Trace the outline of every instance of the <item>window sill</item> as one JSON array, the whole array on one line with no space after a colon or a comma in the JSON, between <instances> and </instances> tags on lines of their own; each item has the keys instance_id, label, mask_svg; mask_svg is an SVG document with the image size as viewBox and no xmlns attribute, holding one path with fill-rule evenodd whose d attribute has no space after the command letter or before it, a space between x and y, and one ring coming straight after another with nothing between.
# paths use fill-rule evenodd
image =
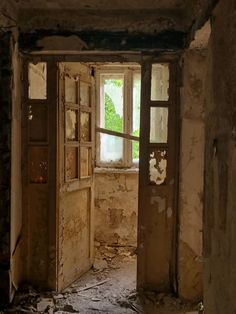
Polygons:
<instances>
[{"instance_id":1,"label":"window sill","mask_svg":"<svg viewBox=\"0 0 236 314\"><path fill-rule=\"evenodd\" d=\"M115 168L105 167L107 168L103 167L97 167L94 169L94 173L97 174L101 173L102 174L110 173L127 174L139 173L139 168Z\"/></svg>"}]
</instances>

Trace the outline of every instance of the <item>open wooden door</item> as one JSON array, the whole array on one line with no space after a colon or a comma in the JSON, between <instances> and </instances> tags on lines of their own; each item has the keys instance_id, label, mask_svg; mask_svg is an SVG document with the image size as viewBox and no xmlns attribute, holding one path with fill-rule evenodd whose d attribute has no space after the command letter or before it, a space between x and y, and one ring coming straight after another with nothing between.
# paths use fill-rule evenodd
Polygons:
<instances>
[{"instance_id":1,"label":"open wooden door","mask_svg":"<svg viewBox=\"0 0 236 314\"><path fill-rule=\"evenodd\" d=\"M174 61L170 60L163 61L157 60L149 56L143 56L141 86L141 108L140 161L138 231L138 261L137 284L138 288L142 288L153 289L159 291L171 291L176 290L176 263L177 241L176 237L177 223L177 204L176 200L177 186L177 172L178 140L178 111L176 75L176 66Z\"/></svg>"},{"instance_id":2,"label":"open wooden door","mask_svg":"<svg viewBox=\"0 0 236 314\"><path fill-rule=\"evenodd\" d=\"M39 57L24 58L24 86L23 101L22 124L22 182L23 202L23 227L22 236L24 244L23 265L26 280L42 288L55 289L56 278L55 247L56 243L55 238L55 212L56 190L56 102L54 95L56 88L56 70L55 63L48 60L43 60Z\"/></svg>"},{"instance_id":3,"label":"open wooden door","mask_svg":"<svg viewBox=\"0 0 236 314\"><path fill-rule=\"evenodd\" d=\"M59 164L58 175L58 220L57 224L58 228L57 234L58 248L58 265L57 269L58 273L57 280L58 290L62 289L74 281L91 267L93 259L93 177L94 151L94 82L91 68L87 65L75 62L58 63L59 73L59 123L58 127L59 131L59 141L58 160Z\"/></svg>"}]
</instances>

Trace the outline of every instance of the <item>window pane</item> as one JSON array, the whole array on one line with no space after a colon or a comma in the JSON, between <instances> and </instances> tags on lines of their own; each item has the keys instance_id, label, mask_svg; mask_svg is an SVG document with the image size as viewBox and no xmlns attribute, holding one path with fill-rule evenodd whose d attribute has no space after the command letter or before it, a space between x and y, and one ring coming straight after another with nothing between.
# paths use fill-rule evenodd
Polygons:
<instances>
[{"instance_id":1,"label":"window pane","mask_svg":"<svg viewBox=\"0 0 236 314\"><path fill-rule=\"evenodd\" d=\"M70 180L78 178L78 148L76 147L67 147L66 150L66 180Z\"/></svg>"},{"instance_id":2,"label":"window pane","mask_svg":"<svg viewBox=\"0 0 236 314\"><path fill-rule=\"evenodd\" d=\"M105 134L100 134L100 160L103 162L118 162L122 161L123 157L123 139L121 138Z\"/></svg>"},{"instance_id":3,"label":"window pane","mask_svg":"<svg viewBox=\"0 0 236 314\"><path fill-rule=\"evenodd\" d=\"M150 153L149 162L149 177L150 183L157 185L161 185L165 183L167 172L167 153L166 149L152 149Z\"/></svg>"},{"instance_id":4,"label":"window pane","mask_svg":"<svg viewBox=\"0 0 236 314\"><path fill-rule=\"evenodd\" d=\"M30 165L29 173L29 177L30 183L35 183L40 184L47 183L47 179L48 175L47 173L48 169L48 151L47 147L43 146L31 146L29 149L29 167Z\"/></svg>"},{"instance_id":5,"label":"window pane","mask_svg":"<svg viewBox=\"0 0 236 314\"><path fill-rule=\"evenodd\" d=\"M141 74L139 73L135 73L133 76L133 122L132 131L133 135L138 136L139 136L140 130L140 103L141 85Z\"/></svg>"},{"instance_id":6,"label":"window pane","mask_svg":"<svg viewBox=\"0 0 236 314\"><path fill-rule=\"evenodd\" d=\"M65 76L65 102L70 103L76 103L76 94L77 90L76 86L77 86L75 79L71 77L67 76Z\"/></svg>"},{"instance_id":7,"label":"window pane","mask_svg":"<svg viewBox=\"0 0 236 314\"><path fill-rule=\"evenodd\" d=\"M29 131L29 140L32 141L39 141L44 142L42 141L47 141L47 131L48 127L47 110L47 105L42 104L39 104L35 105L29 105L28 107L28 111Z\"/></svg>"},{"instance_id":8,"label":"window pane","mask_svg":"<svg viewBox=\"0 0 236 314\"><path fill-rule=\"evenodd\" d=\"M78 112L77 110L67 109L66 112L66 137L67 141L77 141L78 139Z\"/></svg>"},{"instance_id":9,"label":"window pane","mask_svg":"<svg viewBox=\"0 0 236 314\"><path fill-rule=\"evenodd\" d=\"M101 112L100 119L101 126L109 130L117 131L119 132L123 132L124 125L123 120L123 110L124 112L123 105L123 79L113 78L115 79L104 79L104 93L103 98L101 104Z\"/></svg>"},{"instance_id":10,"label":"window pane","mask_svg":"<svg viewBox=\"0 0 236 314\"><path fill-rule=\"evenodd\" d=\"M91 105L90 100L90 85L87 83L81 81L80 84L80 105L86 106L90 106Z\"/></svg>"},{"instance_id":11,"label":"window pane","mask_svg":"<svg viewBox=\"0 0 236 314\"><path fill-rule=\"evenodd\" d=\"M28 73L29 88L28 93L29 99L42 99L42 100L47 98L47 64L44 62L40 62L35 64L29 62Z\"/></svg>"},{"instance_id":12,"label":"window pane","mask_svg":"<svg viewBox=\"0 0 236 314\"><path fill-rule=\"evenodd\" d=\"M87 147L81 147L80 150L80 177L82 178L87 177L91 175L91 148Z\"/></svg>"},{"instance_id":13,"label":"window pane","mask_svg":"<svg viewBox=\"0 0 236 314\"><path fill-rule=\"evenodd\" d=\"M137 141L132 141L132 155L133 163L135 163L139 162L139 142Z\"/></svg>"},{"instance_id":14,"label":"window pane","mask_svg":"<svg viewBox=\"0 0 236 314\"><path fill-rule=\"evenodd\" d=\"M80 115L80 137L82 142L90 142L91 140L91 121L91 114L86 112L81 112Z\"/></svg>"},{"instance_id":15,"label":"window pane","mask_svg":"<svg viewBox=\"0 0 236 314\"><path fill-rule=\"evenodd\" d=\"M167 143L168 137L168 108L164 107L151 107L150 122L150 143Z\"/></svg>"},{"instance_id":16,"label":"window pane","mask_svg":"<svg viewBox=\"0 0 236 314\"><path fill-rule=\"evenodd\" d=\"M153 64L152 67L151 87L151 100L156 101L168 101L169 97L169 65L167 64Z\"/></svg>"}]
</instances>

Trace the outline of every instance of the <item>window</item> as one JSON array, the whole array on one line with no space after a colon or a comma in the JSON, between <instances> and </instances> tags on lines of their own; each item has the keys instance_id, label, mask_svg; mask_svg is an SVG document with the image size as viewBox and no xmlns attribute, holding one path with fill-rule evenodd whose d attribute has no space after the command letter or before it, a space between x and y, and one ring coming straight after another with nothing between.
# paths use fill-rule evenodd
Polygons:
<instances>
[{"instance_id":1,"label":"window","mask_svg":"<svg viewBox=\"0 0 236 314\"><path fill-rule=\"evenodd\" d=\"M97 153L96 162L97 166L114 167L128 167L137 166L139 159L139 142L140 120L140 100L141 76L140 67L136 66L119 68L106 66L98 69L96 77L97 81L97 100L98 104L97 119Z\"/></svg>"}]
</instances>

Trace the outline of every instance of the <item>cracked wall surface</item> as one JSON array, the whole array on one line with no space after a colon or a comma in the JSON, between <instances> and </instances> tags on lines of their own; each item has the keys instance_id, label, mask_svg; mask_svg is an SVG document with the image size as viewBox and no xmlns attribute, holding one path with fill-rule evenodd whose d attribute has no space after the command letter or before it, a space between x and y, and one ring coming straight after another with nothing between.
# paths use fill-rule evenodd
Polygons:
<instances>
[{"instance_id":1,"label":"cracked wall surface","mask_svg":"<svg viewBox=\"0 0 236 314\"><path fill-rule=\"evenodd\" d=\"M137 222L138 200L138 173L96 173L95 176L95 241L110 245L116 244L118 245L133 246L137 246Z\"/></svg>"}]
</instances>

